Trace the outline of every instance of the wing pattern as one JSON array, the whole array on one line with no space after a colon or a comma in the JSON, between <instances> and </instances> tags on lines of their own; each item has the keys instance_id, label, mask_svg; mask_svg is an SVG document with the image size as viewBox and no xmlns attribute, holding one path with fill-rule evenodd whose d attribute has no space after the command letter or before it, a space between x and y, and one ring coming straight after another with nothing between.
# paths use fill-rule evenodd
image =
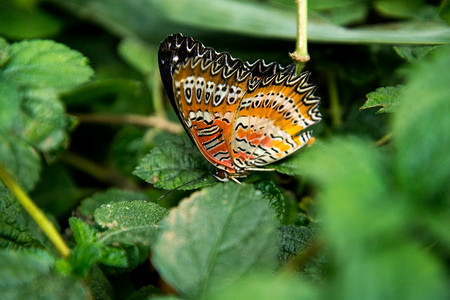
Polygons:
<instances>
[{"instance_id":1,"label":"wing pattern","mask_svg":"<svg viewBox=\"0 0 450 300\"><path fill-rule=\"evenodd\" d=\"M267 64L262 60L250 63L234 58L227 52L220 53L191 38L176 34L168 37L161 43L158 56L161 76L169 98L180 120L190 137L207 160L230 177L243 177L250 171L279 160L294 152L305 145L314 142L310 131L303 130L320 121L321 117L319 110L320 99L313 95L315 86L306 82L310 73L304 72L297 76L295 64L283 67L276 63Z\"/></svg>"}]
</instances>

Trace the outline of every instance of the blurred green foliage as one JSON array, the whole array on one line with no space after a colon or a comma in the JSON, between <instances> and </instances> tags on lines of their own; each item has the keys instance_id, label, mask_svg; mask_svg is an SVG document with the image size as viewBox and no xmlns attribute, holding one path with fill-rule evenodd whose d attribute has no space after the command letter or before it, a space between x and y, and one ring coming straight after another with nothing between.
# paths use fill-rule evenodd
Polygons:
<instances>
[{"instance_id":1,"label":"blurred green foliage","mask_svg":"<svg viewBox=\"0 0 450 300\"><path fill-rule=\"evenodd\" d=\"M0 181L0 299L13 299L275 299L449 299L450 219L450 134L450 46L450 9L447 1L405 0L310 0L308 31L310 61L306 66L318 88L315 94L322 98L323 121L314 127L315 144L287 159L269 166L277 171L253 173L241 184L217 182L211 175L214 170L182 132L160 82L156 58L159 43L166 35L181 32L217 49L252 62L259 58L288 64L296 42L296 4L294 0L245 1L241 0L13 0L0 2L0 165L36 202L60 230L72 251L67 259L58 258L47 237L19 205L12 194Z\"/></svg>"}]
</instances>

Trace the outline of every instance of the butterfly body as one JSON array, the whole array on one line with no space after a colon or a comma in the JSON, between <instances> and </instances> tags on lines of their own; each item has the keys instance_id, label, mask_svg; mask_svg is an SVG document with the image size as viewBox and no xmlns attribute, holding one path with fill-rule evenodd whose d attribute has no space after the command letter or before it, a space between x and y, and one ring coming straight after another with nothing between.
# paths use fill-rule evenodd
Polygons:
<instances>
[{"instance_id":1,"label":"butterfly body","mask_svg":"<svg viewBox=\"0 0 450 300\"><path fill-rule=\"evenodd\" d=\"M297 76L295 64L284 68L276 63L265 64L263 60L259 60L252 64L233 58L227 52L219 53L188 37L177 34L168 37L161 43L158 56L161 76L169 98L181 122L191 138L206 159L219 170L218 175L219 179L245 177L249 172L281 159L313 141L310 132L303 129L320 121L321 116L318 110L319 98L313 96L314 86L307 83L308 73L303 73Z\"/></svg>"}]
</instances>

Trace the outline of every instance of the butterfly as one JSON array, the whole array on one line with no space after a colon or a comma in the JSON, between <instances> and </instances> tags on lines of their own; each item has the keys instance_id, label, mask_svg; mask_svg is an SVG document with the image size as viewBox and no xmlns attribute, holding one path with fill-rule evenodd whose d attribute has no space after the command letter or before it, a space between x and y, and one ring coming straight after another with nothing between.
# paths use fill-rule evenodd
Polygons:
<instances>
[{"instance_id":1,"label":"butterfly","mask_svg":"<svg viewBox=\"0 0 450 300\"><path fill-rule=\"evenodd\" d=\"M306 128L317 123L322 119L319 110L320 98L313 95L316 87L307 82L310 73L304 72L298 75L295 64L284 67L275 62L267 64L261 59L251 63L234 58L227 52L220 53L196 40L178 33L167 37L160 45L158 53L158 60L161 77L169 99L187 133L205 158L217 168L215 176L222 181L232 180L239 182L237 178L245 177L252 171L270 170L261 167L282 159L315 140L310 131L305 131Z\"/></svg>"}]
</instances>

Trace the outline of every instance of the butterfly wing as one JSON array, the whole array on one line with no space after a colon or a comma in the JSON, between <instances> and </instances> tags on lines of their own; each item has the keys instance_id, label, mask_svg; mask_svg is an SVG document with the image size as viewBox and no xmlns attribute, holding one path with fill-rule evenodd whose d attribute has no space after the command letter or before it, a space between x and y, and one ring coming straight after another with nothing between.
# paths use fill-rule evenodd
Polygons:
<instances>
[{"instance_id":1,"label":"butterfly wing","mask_svg":"<svg viewBox=\"0 0 450 300\"><path fill-rule=\"evenodd\" d=\"M257 168L281 159L294 152L308 143L312 142L311 132L303 130L308 127L319 122L322 118L318 109L320 99L312 94L316 87L307 83L309 73L305 72L297 76L294 69L292 72L286 72L260 78L256 77L249 81L248 87L240 103L235 117L233 133L232 151L235 164L241 168Z\"/></svg>"},{"instance_id":2,"label":"butterfly wing","mask_svg":"<svg viewBox=\"0 0 450 300\"><path fill-rule=\"evenodd\" d=\"M205 47L199 42L187 37L178 34L169 37L161 44L159 52L159 60L161 75L168 95L181 122L191 138L206 159L218 168L230 173L234 173L234 167L231 155L232 125L240 98L247 84L248 76L242 72L244 63L238 59L234 59L227 53L217 53L214 49Z\"/></svg>"},{"instance_id":3,"label":"butterfly wing","mask_svg":"<svg viewBox=\"0 0 450 300\"><path fill-rule=\"evenodd\" d=\"M306 84L306 75L295 77L296 65L283 67L276 63L267 64L262 60L258 60L252 64L233 58L226 52L220 53L191 38L176 34L168 37L161 43L158 55L161 77L170 100L183 126L204 157L218 168L231 175L246 174L246 169L252 166L261 166L282 158L298 149L311 139L310 133L299 133L304 129L320 120L318 109L318 99L312 95L313 86ZM284 110L280 105L285 105Z\"/></svg>"}]
</instances>

